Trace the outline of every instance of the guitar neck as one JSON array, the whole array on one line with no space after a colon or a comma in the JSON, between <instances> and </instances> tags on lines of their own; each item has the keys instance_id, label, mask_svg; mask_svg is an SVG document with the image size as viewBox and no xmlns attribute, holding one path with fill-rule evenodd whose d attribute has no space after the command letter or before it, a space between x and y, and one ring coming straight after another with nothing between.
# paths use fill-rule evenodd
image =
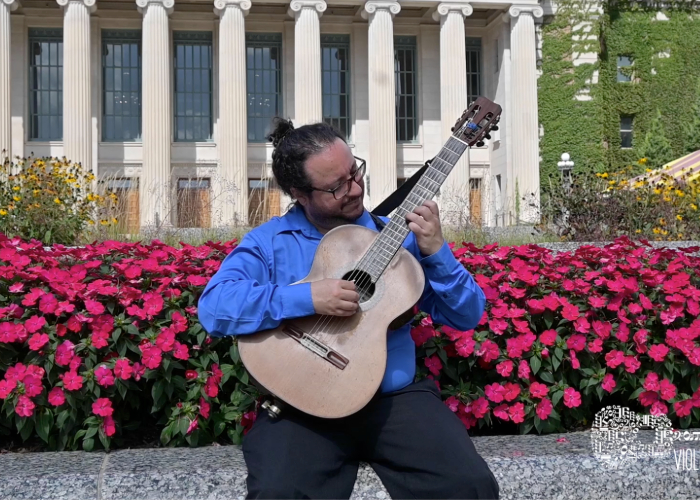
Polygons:
<instances>
[{"instance_id":1,"label":"guitar neck","mask_svg":"<svg viewBox=\"0 0 700 500\"><path fill-rule=\"evenodd\" d=\"M417 207L435 196L453 168L468 147L466 143L454 137L450 137L403 202L395 211L390 221L377 238L362 260L362 269L368 272L375 281L379 278L405 240L410 231L405 217Z\"/></svg>"}]
</instances>

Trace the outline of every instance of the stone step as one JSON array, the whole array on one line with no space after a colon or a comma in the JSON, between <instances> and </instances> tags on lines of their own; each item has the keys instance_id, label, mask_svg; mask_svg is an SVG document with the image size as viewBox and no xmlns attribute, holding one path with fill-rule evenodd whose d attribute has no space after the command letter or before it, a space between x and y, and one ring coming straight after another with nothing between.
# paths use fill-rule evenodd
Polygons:
<instances>
[{"instance_id":1,"label":"stone step","mask_svg":"<svg viewBox=\"0 0 700 500\"><path fill-rule=\"evenodd\" d=\"M209 446L197 448L167 448L122 450L111 452L0 453L0 499L125 500L211 500L244 498L246 470L241 450L239 446ZM499 482L501 499L697 499L700 495L700 429L689 429L687 434L672 442L672 448L660 456L649 456L623 461L619 446L612 444L611 458L605 459L595 449L594 434L590 431L552 435L498 436L472 437L475 447L487 462ZM388 495L372 468L362 463L351 499L389 499ZM635 437L637 444L652 444L655 436L654 430L640 430Z\"/></svg>"}]
</instances>

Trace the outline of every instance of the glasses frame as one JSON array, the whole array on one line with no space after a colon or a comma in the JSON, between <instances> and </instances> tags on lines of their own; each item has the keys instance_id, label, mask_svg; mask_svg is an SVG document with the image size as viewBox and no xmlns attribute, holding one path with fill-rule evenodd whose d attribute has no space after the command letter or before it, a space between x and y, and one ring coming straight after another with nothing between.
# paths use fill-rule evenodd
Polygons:
<instances>
[{"instance_id":1,"label":"glasses frame","mask_svg":"<svg viewBox=\"0 0 700 500\"><path fill-rule=\"evenodd\" d=\"M310 187L310 191L319 191L333 194L334 198L337 200L341 199L349 193L353 181L359 184L360 181L364 176L366 172L366 160L353 156L359 164L356 170L352 172L350 178L342 182L336 187L332 189L322 189ZM348 189L339 198L336 193L344 186ZM359 172L361 175L358 176Z\"/></svg>"}]
</instances>

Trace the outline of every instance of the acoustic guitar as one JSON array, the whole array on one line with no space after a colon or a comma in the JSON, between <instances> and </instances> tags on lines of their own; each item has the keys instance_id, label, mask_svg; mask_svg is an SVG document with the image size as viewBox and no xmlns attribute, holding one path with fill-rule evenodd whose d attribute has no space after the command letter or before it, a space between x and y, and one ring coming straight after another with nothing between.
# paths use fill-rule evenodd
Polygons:
<instances>
[{"instance_id":1,"label":"acoustic guitar","mask_svg":"<svg viewBox=\"0 0 700 500\"><path fill-rule=\"evenodd\" d=\"M412 309L420 298L424 289L425 278L419 262L402 245L409 232L405 216L425 201L434 197L452 169L464 152L473 145L481 146L500 119L502 107L483 97L479 97L464 112L452 129L453 133L381 232L353 224L336 227L324 235L317 248L309 274L299 284L330 278L353 281L360 296L358 312L348 317L316 315L284 321L276 328L237 337L241 359L254 380L266 390L284 402L310 415L325 418L338 418L350 415L362 409L378 391L386 369L388 329L394 320Z\"/></svg>"}]
</instances>

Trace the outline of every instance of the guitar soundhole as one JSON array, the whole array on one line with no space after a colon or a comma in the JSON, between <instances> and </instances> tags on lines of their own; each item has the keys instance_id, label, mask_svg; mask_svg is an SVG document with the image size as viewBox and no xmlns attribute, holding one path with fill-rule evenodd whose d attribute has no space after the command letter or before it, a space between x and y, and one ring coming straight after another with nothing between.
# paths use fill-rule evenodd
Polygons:
<instances>
[{"instance_id":1,"label":"guitar soundhole","mask_svg":"<svg viewBox=\"0 0 700 500\"><path fill-rule=\"evenodd\" d=\"M345 274L342 279L349 281L353 281L360 296L360 302L362 303L371 299L375 291L375 285L369 273L361 270L354 270Z\"/></svg>"}]
</instances>

